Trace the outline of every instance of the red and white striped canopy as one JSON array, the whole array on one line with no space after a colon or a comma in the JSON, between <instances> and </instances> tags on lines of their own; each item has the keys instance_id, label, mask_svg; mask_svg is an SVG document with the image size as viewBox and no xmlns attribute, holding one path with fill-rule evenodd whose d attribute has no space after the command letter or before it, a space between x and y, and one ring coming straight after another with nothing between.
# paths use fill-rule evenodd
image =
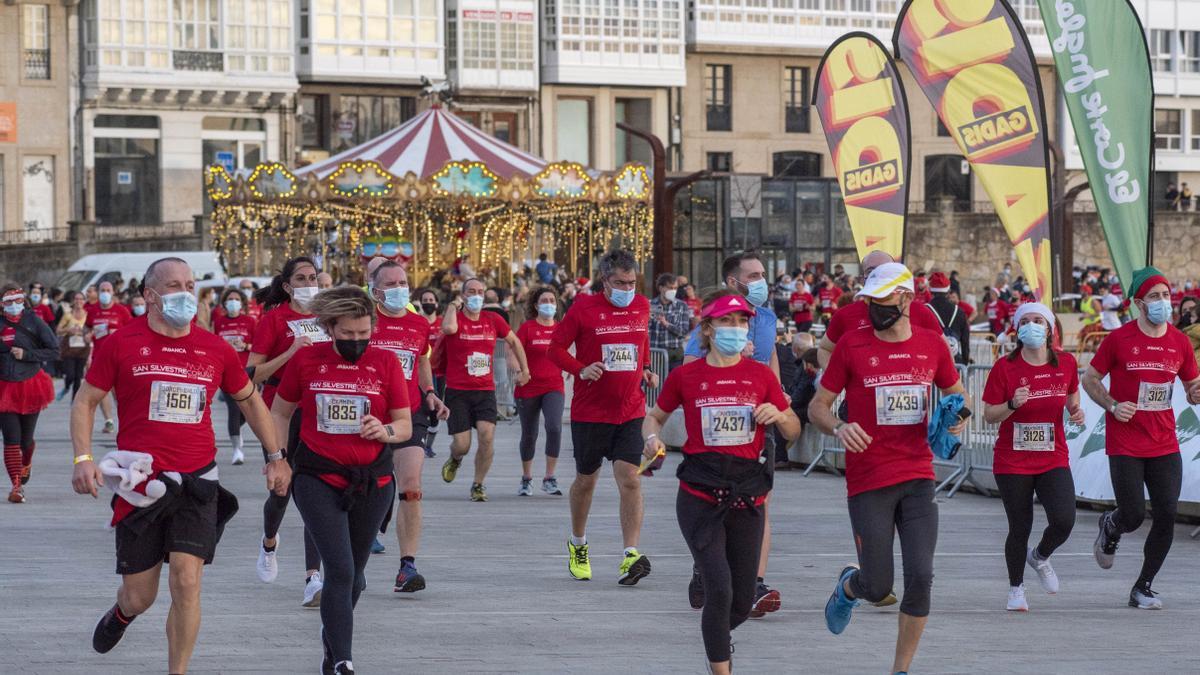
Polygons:
<instances>
[{"instance_id":1,"label":"red and white striped canopy","mask_svg":"<svg viewBox=\"0 0 1200 675\"><path fill-rule=\"evenodd\" d=\"M332 173L342 162L373 160L398 178L412 171L419 179L426 179L452 161L480 161L501 178L510 179L517 173L533 177L547 165L544 160L490 136L439 106L434 106L385 134L319 162L298 169L295 173L299 177L313 172L321 179Z\"/></svg>"}]
</instances>

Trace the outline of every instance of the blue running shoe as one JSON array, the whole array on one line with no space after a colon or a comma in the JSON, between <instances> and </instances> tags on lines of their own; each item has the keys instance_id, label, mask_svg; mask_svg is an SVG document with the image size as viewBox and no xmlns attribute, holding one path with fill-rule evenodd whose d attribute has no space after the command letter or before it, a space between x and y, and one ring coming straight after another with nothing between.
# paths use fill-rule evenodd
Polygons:
<instances>
[{"instance_id":1,"label":"blue running shoe","mask_svg":"<svg viewBox=\"0 0 1200 675\"><path fill-rule=\"evenodd\" d=\"M844 584L851 574L858 570L857 566L851 565L844 568L839 575L837 584L826 605L824 614L827 627L831 633L837 635L842 633L848 625L852 617L852 610L861 603L856 599L852 600L846 597L844 590Z\"/></svg>"},{"instance_id":2,"label":"blue running shoe","mask_svg":"<svg viewBox=\"0 0 1200 675\"><path fill-rule=\"evenodd\" d=\"M372 544L371 551L372 554L383 554L386 550L385 546L381 543L376 536Z\"/></svg>"}]
</instances>

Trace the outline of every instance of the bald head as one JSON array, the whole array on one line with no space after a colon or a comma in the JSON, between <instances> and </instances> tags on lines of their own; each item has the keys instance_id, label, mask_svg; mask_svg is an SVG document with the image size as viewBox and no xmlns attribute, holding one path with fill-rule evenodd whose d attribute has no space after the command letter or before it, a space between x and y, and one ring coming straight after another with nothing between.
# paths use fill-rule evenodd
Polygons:
<instances>
[{"instance_id":1,"label":"bald head","mask_svg":"<svg viewBox=\"0 0 1200 675\"><path fill-rule=\"evenodd\" d=\"M894 258L889 254L883 251L875 250L867 254L861 261L862 271L863 276L869 276L870 272L881 265L888 263L895 262Z\"/></svg>"},{"instance_id":2,"label":"bald head","mask_svg":"<svg viewBox=\"0 0 1200 675\"><path fill-rule=\"evenodd\" d=\"M330 288L333 286L333 278L328 272L320 272L317 277L317 283L318 289L322 290Z\"/></svg>"},{"instance_id":3,"label":"bald head","mask_svg":"<svg viewBox=\"0 0 1200 675\"><path fill-rule=\"evenodd\" d=\"M365 270L367 278L371 278L376 269L381 265L390 261L386 258L381 256L374 256L368 263Z\"/></svg>"}]
</instances>

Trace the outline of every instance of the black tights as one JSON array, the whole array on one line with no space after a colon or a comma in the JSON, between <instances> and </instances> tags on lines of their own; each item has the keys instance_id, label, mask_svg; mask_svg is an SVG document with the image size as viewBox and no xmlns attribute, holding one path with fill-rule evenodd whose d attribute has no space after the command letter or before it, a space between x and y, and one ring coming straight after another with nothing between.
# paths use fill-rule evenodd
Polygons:
<instances>
[{"instance_id":1,"label":"black tights","mask_svg":"<svg viewBox=\"0 0 1200 675\"><path fill-rule=\"evenodd\" d=\"M62 359L62 366L64 382L64 391L70 388L72 402L82 383L86 360L85 358L76 358L72 357Z\"/></svg>"},{"instance_id":2,"label":"black tights","mask_svg":"<svg viewBox=\"0 0 1200 675\"><path fill-rule=\"evenodd\" d=\"M547 457L559 457L562 432L562 417L564 406L564 392L554 391L539 396L515 399L521 426L521 434L519 448L522 461L533 461L536 451L536 444L539 433L538 426L538 415L542 415L546 433L545 453Z\"/></svg>"},{"instance_id":3,"label":"black tights","mask_svg":"<svg viewBox=\"0 0 1200 675\"><path fill-rule=\"evenodd\" d=\"M1110 474L1118 509L1110 513L1110 521L1116 527L1118 536L1138 529L1145 518L1145 494L1148 492L1154 519L1144 545L1144 561L1138 581L1139 585L1150 585L1160 569L1172 545L1182 478L1182 462L1180 452L1153 458L1140 458L1128 456L1109 456Z\"/></svg>"},{"instance_id":4,"label":"black tights","mask_svg":"<svg viewBox=\"0 0 1200 675\"><path fill-rule=\"evenodd\" d=\"M705 517L717 506L680 489L677 498L677 518L702 580L705 596L701 625L706 654L710 662L718 663L730 660L730 633L748 618L754 601L760 552L765 520L761 509L730 509L724 514L723 527L715 528L712 538L703 549L698 549L689 534L694 531L697 521Z\"/></svg>"},{"instance_id":5,"label":"black tights","mask_svg":"<svg viewBox=\"0 0 1200 675\"><path fill-rule=\"evenodd\" d=\"M263 506L264 534L265 539L275 539L286 512L291 495L291 487L288 492L286 496L280 496L273 493L269 494ZM304 532L305 560L306 570L320 570L322 561L320 553L306 525ZM290 421L287 448L289 457L293 456L298 445L300 424L300 410L296 409Z\"/></svg>"},{"instance_id":6,"label":"black tights","mask_svg":"<svg viewBox=\"0 0 1200 675\"><path fill-rule=\"evenodd\" d=\"M1008 520L1009 528L1004 550L1010 585L1015 587L1023 583L1028 544L1034 521L1034 493L1044 508L1048 523L1036 548L1037 556L1045 560L1068 539L1075 521L1075 496L1073 478L1069 468L1061 467L1039 474L1030 475L1010 474L996 474L995 478Z\"/></svg>"},{"instance_id":7,"label":"black tights","mask_svg":"<svg viewBox=\"0 0 1200 675\"><path fill-rule=\"evenodd\" d=\"M352 659L353 610L366 583L364 572L373 542L392 503L395 493L394 482L360 497L348 512L339 507L340 492L315 476L300 473L293 482L296 505L325 562L325 571L320 610L325 640L332 652L334 663Z\"/></svg>"},{"instance_id":8,"label":"black tights","mask_svg":"<svg viewBox=\"0 0 1200 675\"><path fill-rule=\"evenodd\" d=\"M858 550L860 569L850 577L849 587L853 596L873 603L881 601L891 593L894 582L894 563L893 554L895 533L899 532L903 567L904 589L899 611L910 616L923 617L929 615L933 572L933 560L936 546L938 525L938 508L934 498L933 480L917 479L861 493L848 498L848 510Z\"/></svg>"},{"instance_id":9,"label":"black tights","mask_svg":"<svg viewBox=\"0 0 1200 675\"><path fill-rule=\"evenodd\" d=\"M222 393L227 407L227 429L229 437L241 436L241 428L246 421L236 400L230 395Z\"/></svg>"}]
</instances>

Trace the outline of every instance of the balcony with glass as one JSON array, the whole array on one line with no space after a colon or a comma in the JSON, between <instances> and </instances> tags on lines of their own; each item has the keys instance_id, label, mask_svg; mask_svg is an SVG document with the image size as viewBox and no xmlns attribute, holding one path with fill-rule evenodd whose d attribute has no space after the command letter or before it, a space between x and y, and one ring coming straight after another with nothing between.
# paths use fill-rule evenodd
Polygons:
<instances>
[{"instance_id":1,"label":"balcony with glass","mask_svg":"<svg viewBox=\"0 0 1200 675\"><path fill-rule=\"evenodd\" d=\"M686 80L685 61L684 9L681 0L543 0L542 69L543 80L548 83L579 84L625 84L633 86L683 86Z\"/></svg>"}]
</instances>

